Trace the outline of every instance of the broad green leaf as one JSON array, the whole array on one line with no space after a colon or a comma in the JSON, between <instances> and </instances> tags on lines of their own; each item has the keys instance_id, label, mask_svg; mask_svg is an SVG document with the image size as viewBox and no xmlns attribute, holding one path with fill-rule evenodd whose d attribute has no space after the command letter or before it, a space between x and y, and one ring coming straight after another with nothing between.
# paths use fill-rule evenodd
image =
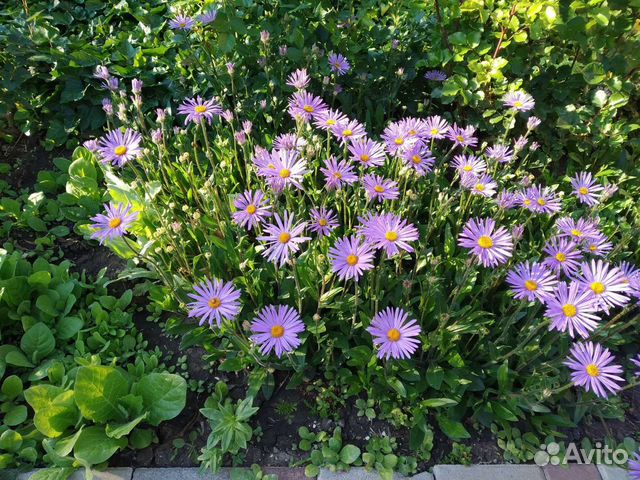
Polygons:
<instances>
[{"instance_id":1,"label":"broad green leaf","mask_svg":"<svg viewBox=\"0 0 640 480\"><path fill-rule=\"evenodd\" d=\"M2 384L1 390L4 395L10 400L12 400L18 396L23 392L23 384L21 379L16 375L11 375L4 380Z\"/></svg>"},{"instance_id":2,"label":"broad green leaf","mask_svg":"<svg viewBox=\"0 0 640 480\"><path fill-rule=\"evenodd\" d=\"M48 437L55 438L60 436L70 427L76 424L79 418L79 413L74 400L74 391L66 391L55 397L48 407L38 410L34 416L34 424L40 433ZM25 392L26 394L30 389Z\"/></svg>"},{"instance_id":3,"label":"broad green leaf","mask_svg":"<svg viewBox=\"0 0 640 480\"><path fill-rule=\"evenodd\" d=\"M137 425L147 417L147 413L139 416L133 420L129 422L122 424L107 424L105 431L107 436L113 438L118 439L129 434Z\"/></svg>"},{"instance_id":4,"label":"broad green leaf","mask_svg":"<svg viewBox=\"0 0 640 480\"><path fill-rule=\"evenodd\" d=\"M20 345L23 352L35 363L45 358L55 349L55 339L50 329L43 323L41 322L34 325L26 331L21 340Z\"/></svg>"},{"instance_id":5,"label":"broad green leaf","mask_svg":"<svg viewBox=\"0 0 640 480\"><path fill-rule=\"evenodd\" d=\"M152 425L157 425L162 421L171 419L177 416L183 409L186 403L186 395L187 385L185 380L178 375L162 372L164 373L152 373L143 377L136 385L136 393L142 396L145 410L149 411L148 422Z\"/></svg>"},{"instance_id":6,"label":"broad green leaf","mask_svg":"<svg viewBox=\"0 0 640 480\"><path fill-rule=\"evenodd\" d=\"M29 477L29 480L66 480L73 474L75 470L74 468L64 467L65 468L59 467L61 468L48 468L39 470L35 473Z\"/></svg>"},{"instance_id":7,"label":"broad green leaf","mask_svg":"<svg viewBox=\"0 0 640 480\"><path fill-rule=\"evenodd\" d=\"M118 404L119 399L129 393L129 384L127 378L117 368L105 366L85 366L78 369L74 389L76 402L80 411L85 418L98 422L106 422L112 420L122 420L126 417Z\"/></svg>"},{"instance_id":8,"label":"broad green leaf","mask_svg":"<svg viewBox=\"0 0 640 480\"><path fill-rule=\"evenodd\" d=\"M450 419L445 415L443 414L436 417L438 424L441 430L450 438L454 440L458 440L467 438L471 438L469 433L461 423Z\"/></svg>"},{"instance_id":9,"label":"broad green leaf","mask_svg":"<svg viewBox=\"0 0 640 480\"><path fill-rule=\"evenodd\" d=\"M106 461L117 451L127 445L126 438L118 439L111 438L106 435L104 427L100 426L91 426L83 430L76 442L74 448L74 457L83 462L89 465L95 465Z\"/></svg>"},{"instance_id":10,"label":"broad green leaf","mask_svg":"<svg viewBox=\"0 0 640 480\"><path fill-rule=\"evenodd\" d=\"M360 456L361 451L357 446L350 444L344 446L340 452L340 460L345 464L349 465L355 462Z\"/></svg>"}]
</instances>

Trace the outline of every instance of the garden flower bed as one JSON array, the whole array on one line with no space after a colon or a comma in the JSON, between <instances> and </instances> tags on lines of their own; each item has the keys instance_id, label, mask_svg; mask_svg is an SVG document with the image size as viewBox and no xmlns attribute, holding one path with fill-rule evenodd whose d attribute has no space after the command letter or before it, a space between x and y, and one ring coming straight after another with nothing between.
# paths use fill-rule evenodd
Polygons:
<instances>
[{"instance_id":1,"label":"garden flower bed","mask_svg":"<svg viewBox=\"0 0 640 480\"><path fill-rule=\"evenodd\" d=\"M395 471L409 476L436 463L532 462L543 445L579 443L590 452L597 441L627 452L631 474L638 466L638 304L640 300L637 101L637 4L608 1L606 7L528 1L511 5L441 1L431 5L271 6L240 2L166 7L152 2L90 7L101 13L89 19L69 4L30 13L28 4L0 29L0 40L16 39L17 48L4 57L7 96L0 208L5 243L0 253L1 396L0 467L48 466L38 478L66 478L78 467L90 473L104 466L198 465L207 470L248 464L304 466L307 476L361 465L388 480ZM84 46L73 15L105 39ZM55 92L39 76L43 64L50 64ZM37 141L24 141L43 127L48 132ZM69 48L71 62L58 54Z\"/></svg>"}]
</instances>

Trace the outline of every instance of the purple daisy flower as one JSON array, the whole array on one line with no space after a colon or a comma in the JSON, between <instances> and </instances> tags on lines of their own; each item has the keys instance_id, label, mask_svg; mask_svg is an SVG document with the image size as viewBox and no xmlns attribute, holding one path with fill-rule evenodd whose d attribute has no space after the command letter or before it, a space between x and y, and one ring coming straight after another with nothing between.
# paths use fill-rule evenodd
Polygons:
<instances>
[{"instance_id":1,"label":"purple daisy flower","mask_svg":"<svg viewBox=\"0 0 640 480\"><path fill-rule=\"evenodd\" d=\"M207 25L215 21L217 17L217 13L218 13L217 9L212 9L200 14L197 18L197 20L203 25Z\"/></svg>"},{"instance_id":2,"label":"purple daisy flower","mask_svg":"<svg viewBox=\"0 0 640 480\"><path fill-rule=\"evenodd\" d=\"M132 205L115 204L112 202L104 205L105 210L105 214L99 214L89 219L95 222L89 226L97 230L91 234L91 239L98 239L101 246L107 240L111 240L122 237L127 233L127 229L138 219L138 212L131 212Z\"/></svg>"},{"instance_id":3,"label":"purple daisy flower","mask_svg":"<svg viewBox=\"0 0 640 480\"><path fill-rule=\"evenodd\" d=\"M544 245L543 251L548 256L543 260L543 264L549 268L557 272L561 270L568 276L575 275L579 269L580 263L582 259L582 255L578 249L578 245L570 239L558 237L554 237Z\"/></svg>"},{"instance_id":4,"label":"purple daisy flower","mask_svg":"<svg viewBox=\"0 0 640 480\"><path fill-rule=\"evenodd\" d=\"M559 282L558 287L552 296L547 298L547 307L545 316L551 319L550 330L557 330L563 332L567 331L573 339L576 333L584 338L588 338L591 331L595 330L600 319L597 314L597 305L593 297L587 289L586 291L580 283L572 281L567 287L567 282Z\"/></svg>"},{"instance_id":5,"label":"purple daisy flower","mask_svg":"<svg viewBox=\"0 0 640 480\"><path fill-rule=\"evenodd\" d=\"M396 200L399 196L399 191L397 187L397 182L390 180L374 174L367 174L362 179L362 183L365 189L367 196L370 200L377 200L381 202L384 200Z\"/></svg>"},{"instance_id":6,"label":"purple daisy flower","mask_svg":"<svg viewBox=\"0 0 640 480\"><path fill-rule=\"evenodd\" d=\"M385 163L386 156L383 144L371 140L366 137L363 137L352 141L348 147L351 154L351 159L368 167L380 166Z\"/></svg>"},{"instance_id":7,"label":"purple daisy flower","mask_svg":"<svg viewBox=\"0 0 640 480\"><path fill-rule=\"evenodd\" d=\"M594 221L582 218L581 218L576 221L568 217L561 217L556 222L556 226L560 232L560 236L567 237L571 237L575 242L580 242L586 239L595 237L600 234L597 225Z\"/></svg>"},{"instance_id":8,"label":"purple daisy flower","mask_svg":"<svg viewBox=\"0 0 640 480\"><path fill-rule=\"evenodd\" d=\"M517 265L507 275L506 281L510 285L516 299L525 299L529 301L537 300L544 304L552 294L558 282L557 278L543 265L539 263L530 263L527 261Z\"/></svg>"},{"instance_id":9,"label":"purple daisy flower","mask_svg":"<svg viewBox=\"0 0 640 480\"><path fill-rule=\"evenodd\" d=\"M436 115L427 117L424 121L424 130L427 138L438 139L444 138L450 127L448 122L440 116Z\"/></svg>"},{"instance_id":10,"label":"purple daisy flower","mask_svg":"<svg viewBox=\"0 0 640 480\"><path fill-rule=\"evenodd\" d=\"M268 246L262 253L264 257L273 262L282 266L286 263L292 253L296 253L300 248L300 243L310 240L312 238L301 236L308 222L302 222L294 225L294 215L285 211L283 219L276 213L274 214L275 224L266 224L265 229L266 235L258 236L256 240L266 242Z\"/></svg>"},{"instance_id":11,"label":"purple daisy flower","mask_svg":"<svg viewBox=\"0 0 640 480\"><path fill-rule=\"evenodd\" d=\"M387 359L392 358L397 359L410 358L412 354L416 351L420 343L417 338L421 332L420 327L415 320L408 320L409 316L405 311L399 308L388 307L384 310L376 314L367 330L372 335L374 345L379 348L377 357Z\"/></svg>"},{"instance_id":12,"label":"purple daisy flower","mask_svg":"<svg viewBox=\"0 0 640 480\"><path fill-rule=\"evenodd\" d=\"M389 154L393 156L412 146L416 139L410 137L405 125L399 122L392 122L386 127L381 136L385 144L386 149Z\"/></svg>"},{"instance_id":13,"label":"purple daisy flower","mask_svg":"<svg viewBox=\"0 0 640 480\"><path fill-rule=\"evenodd\" d=\"M572 370L571 378L574 385L584 387L586 391L592 391L598 396L604 398L608 398L608 392L615 394L622 388L617 382L624 382L624 379L619 376L622 372L622 367L611 363L616 359L612 355L609 350L603 347L599 344L594 344L590 342L574 344L570 352L570 357L563 363Z\"/></svg>"},{"instance_id":14,"label":"purple daisy flower","mask_svg":"<svg viewBox=\"0 0 640 480\"><path fill-rule=\"evenodd\" d=\"M537 185L533 185L527 189L522 198L523 205L530 210L536 213L547 214L552 214L561 211L561 200L554 194L550 188Z\"/></svg>"},{"instance_id":15,"label":"purple daisy flower","mask_svg":"<svg viewBox=\"0 0 640 480\"><path fill-rule=\"evenodd\" d=\"M446 81L448 77L447 77L446 73L440 70L429 70L431 71L427 71L424 75L424 79L432 81L442 82Z\"/></svg>"},{"instance_id":16,"label":"purple daisy flower","mask_svg":"<svg viewBox=\"0 0 640 480\"><path fill-rule=\"evenodd\" d=\"M325 185L328 191L342 189L343 184L353 184L358 178L354 172L354 168L349 164L347 160L343 160L339 162L332 156L324 161L325 168L319 168L325 177Z\"/></svg>"},{"instance_id":17,"label":"purple daisy flower","mask_svg":"<svg viewBox=\"0 0 640 480\"><path fill-rule=\"evenodd\" d=\"M419 139L426 138L426 132L424 128L424 120L413 117L408 117L403 119L399 122L402 127L407 132L407 136L412 137L416 137Z\"/></svg>"},{"instance_id":18,"label":"purple daisy flower","mask_svg":"<svg viewBox=\"0 0 640 480\"><path fill-rule=\"evenodd\" d=\"M496 201L499 207L500 208L505 210L514 208L518 203L519 199L519 195L515 194L516 193L505 191L507 190L503 190L496 196Z\"/></svg>"},{"instance_id":19,"label":"purple daisy flower","mask_svg":"<svg viewBox=\"0 0 640 480\"><path fill-rule=\"evenodd\" d=\"M184 124L186 125L190 122L196 123L198 124L205 120L210 124L215 116L219 116L222 112L222 108L214 99L204 100L199 96L195 98L186 98L178 108L178 113L186 116Z\"/></svg>"},{"instance_id":20,"label":"purple daisy flower","mask_svg":"<svg viewBox=\"0 0 640 480\"><path fill-rule=\"evenodd\" d=\"M240 310L240 305L239 300L241 293L231 282L226 282L217 279L207 280L193 287L195 292L187 295L195 301L188 304L189 311L188 318L197 317L200 319L199 325L203 325L206 321L212 327L214 318L218 327L221 327L223 320L233 320L238 314Z\"/></svg>"},{"instance_id":21,"label":"purple daisy flower","mask_svg":"<svg viewBox=\"0 0 640 480\"><path fill-rule=\"evenodd\" d=\"M308 74L306 69L298 69L291 73L288 78L286 84L298 90L304 90L308 86L310 82L310 78Z\"/></svg>"},{"instance_id":22,"label":"purple daisy flower","mask_svg":"<svg viewBox=\"0 0 640 480\"><path fill-rule=\"evenodd\" d=\"M339 140L342 145L346 143L352 142L357 139L364 137L366 133L364 126L359 122L355 120L348 120L346 121L338 123L332 127L331 131Z\"/></svg>"},{"instance_id":23,"label":"purple daisy flower","mask_svg":"<svg viewBox=\"0 0 640 480\"><path fill-rule=\"evenodd\" d=\"M531 110L535 107L535 102L532 96L525 92L522 91L508 92L502 99L503 105L512 109L516 111L525 112Z\"/></svg>"},{"instance_id":24,"label":"purple daisy flower","mask_svg":"<svg viewBox=\"0 0 640 480\"><path fill-rule=\"evenodd\" d=\"M299 118L306 123L329 108L327 106L321 98L304 91L300 91L293 94L289 101L289 113L294 120Z\"/></svg>"},{"instance_id":25,"label":"purple daisy flower","mask_svg":"<svg viewBox=\"0 0 640 480\"><path fill-rule=\"evenodd\" d=\"M445 136L454 143L454 146L470 147L474 147L478 144L478 139L474 135L476 129L472 125L464 128L460 127L455 123L450 127Z\"/></svg>"},{"instance_id":26,"label":"purple daisy flower","mask_svg":"<svg viewBox=\"0 0 640 480\"><path fill-rule=\"evenodd\" d=\"M584 241L583 247L583 251L597 256L606 256L613 248L613 243L609 241L608 237L603 234L598 234L593 237L589 238Z\"/></svg>"},{"instance_id":27,"label":"purple daisy flower","mask_svg":"<svg viewBox=\"0 0 640 480\"><path fill-rule=\"evenodd\" d=\"M622 261L618 266L623 278L623 282L629 284L633 278L640 277L640 270L638 270L636 266L626 261Z\"/></svg>"},{"instance_id":28,"label":"purple daisy flower","mask_svg":"<svg viewBox=\"0 0 640 480\"><path fill-rule=\"evenodd\" d=\"M458 244L465 248L469 248L485 267L496 266L507 261L512 255L513 244L511 234L503 227L496 228L495 220L488 218L471 218L466 223L459 237Z\"/></svg>"},{"instance_id":29,"label":"purple daisy flower","mask_svg":"<svg viewBox=\"0 0 640 480\"><path fill-rule=\"evenodd\" d=\"M339 54L331 53L328 58L328 61L331 71L336 73L339 76L346 74L350 69L350 65L347 59L343 55Z\"/></svg>"},{"instance_id":30,"label":"purple daisy flower","mask_svg":"<svg viewBox=\"0 0 640 480\"><path fill-rule=\"evenodd\" d=\"M384 249L388 256L392 256L403 250L410 252L414 251L408 242L416 241L419 237L418 230L411 224L404 220L400 217L390 213L381 213L383 214L370 215L365 219L360 219L362 226L359 231L373 247Z\"/></svg>"},{"instance_id":31,"label":"purple daisy flower","mask_svg":"<svg viewBox=\"0 0 640 480\"><path fill-rule=\"evenodd\" d=\"M470 173L462 176L461 181L462 186L471 192L471 194L486 197L488 198L494 196L496 192L497 184L489 175L485 174L480 177Z\"/></svg>"},{"instance_id":32,"label":"purple daisy flower","mask_svg":"<svg viewBox=\"0 0 640 480\"><path fill-rule=\"evenodd\" d=\"M640 480L640 453L635 452L628 462L628 472L630 480Z\"/></svg>"},{"instance_id":33,"label":"purple daisy flower","mask_svg":"<svg viewBox=\"0 0 640 480\"><path fill-rule=\"evenodd\" d=\"M322 130L328 131L333 129L336 125L341 124L346 124L349 120L347 116L342 113L338 110L328 109L317 114L314 118L314 126Z\"/></svg>"},{"instance_id":34,"label":"purple daisy flower","mask_svg":"<svg viewBox=\"0 0 640 480\"><path fill-rule=\"evenodd\" d=\"M531 131L532 130L536 129L541 123L541 121L538 117L534 116L530 116L527 121L527 129Z\"/></svg>"},{"instance_id":35,"label":"purple daisy flower","mask_svg":"<svg viewBox=\"0 0 640 480\"><path fill-rule=\"evenodd\" d=\"M573 192L581 203L584 203L590 206L596 206L599 202L600 196L604 188L595 181L590 172L581 172L571 179L571 184L573 187Z\"/></svg>"},{"instance_id":36,"label":"purple daisy flower","mask_svg":"<svg viewBox=\"0 0 640 480\"><path fill-rule=\"evenodd\" d=\"M116 129L109 132L98 140L100 158L101 163L110 163L115 166L121 167L129 161L142 155L142 148L139 146L142 138L138 132L129 129L125 129L124 134L120 129Z\"/></svg>"},{"instance_id":37,"label":"purple daisy flower","mask_svg":"<svg viewBox=\"0 0 640 480\"><path fill-rule=\"evenodd\" d=\"M631 361L636 367L640 369L640 354L637 354L636 357L631 359ZM636 370L634 373L635 376L639 376L640 378L640 370Z\"/></svg>"},{"instance_id":38,"label":"purple daisy flower","mask_svg":"<svg viewBox=\"0 0 640 480\"><path fill-rule=\"evenodd\" d=\"M299 189L303 189L302 182L304 175L308 173L307 164L305 159L299 157L297 152L289 150L274 150L271 155L271 163L274 167L265 170L269 183L275 191L280 191L281 189L292 185Z\"/></svg>"},{"instance_id":39,"label":"purple daisy flower","mask_svg":"<svg viewBox=\"0 0 640 480\"><path fill-rule=\"evenodd\" d=\"M524 150L528 142L528 139L523 135L519 137L518 138L514 143L514 150L517 152Z\"/></svg>"},{"instance_id":40,"label":"purple daisy flower","mask_svg":"<svg viewBox=\"0 0 640 480\"><path fill-rule=\"evenodd\" d=\"M487 169L487 165L485 161L473 155L467 155L462 154L454 156L452 165L459 173L461 177L467 174L471 174L478 176L484 173Z\"/></svg>"},{"instance_id":41,"label":"purple daisy flower","mask_svg":"<svg viewBox=\"0 0 640 480\"><path fill-rule=\"evenodd\" d=\"M169 21L169 27L174 30L181 30L188 31L192 29L195 25L195 21L191 17L179 14Z\"/></svg>"},{"instance_id":42,"label":"purple daisy flower","mask_svg":"<svg viewBox=\"0 0 640 480\"><path fill-rule=\"evenodd\" d=\"M91 139L83 142L83 147L93 153L98 153L99 148L98 141L95 139Z\"/></svg>"},{"instance_id":43,"label":"purple daisy flower","mask_svg":"<svg viewBox=\"0 0 640 480\"><path fill-rule=\"evenodd\" d=\"M317 233L319 238L330 235L331 231L340 226L332 209L327 210L324 206L319 209L311 209L310 213L312 221L308 229Z\"/></svg>"},{"instance_id":44,"label":"purple daisy flower","mask_svg":"<svg viewBox=\"0 0 640 480\"><path fill-rule=\"evenodd\" d=\"M286 305L269 305L261 310L251 324L251 330L255 333L251 337L252 341L259 345L260 351L263 355L268 355L271 351L275 350L275 354L279 358L285 353L289 353L298 347L301 343L298 335L306 329L300 318L300 314L294 309Z\"/></svg>"},{"instance_id":45,"label":"purple daisy flower","mask_svg":"<svg viewBox=\"0 0 640 480\"><path fill-rule=\"evenodd\" d=\"M488 148L487 147L486 154L487 157L496 161L500 163L506 163L510 162L514 159L515 155L513 150L508 146L498 144Z\"/></svg>"},{"instance_id":46,"label":"purple daisy flower","mask_svg":"<svg viewBox=\"0 0 640 480\"><path fill-rule=\"evenodd\" d=\"M367 243L362 244L358 236L340 238L334 246L329 249L328 256L332 263L332 271L337 274L341 280L347 280L352 278L357 282L364 272L373 268L373 261L375 253Z\"/></svg>"},{"instance_id":47,"label":"purple daisy flower","mask_svg":"<svg viewBox=\"0 0 640 480\"><path fill-rule=\"evenodd\" d=\"M301 151L307 146L307 141L302 137L300 137L293 133L287 134L281 134L276 137L273 143L274 150L292 150Z\"/></svg>"},{"instance_id":48,"label":"purple daisy flower","mask_svg":"<svg viewBox=\"0 0 640 480\"><path fill-rule=\"evenodd\" d=\"M402 158L404 162L408 167L416 172L418 176L422 176L432 171L435 161L435 160L430 150L420 142L417 142L414 146L405 151L402 155Z\"/></svg>"},{"instance_id":49,"label":"purple daisy flower","mask_svg":"<svg viewBox=\"0 0 640 480\"><path fill-rule=\"evenodd\" d=\"M234 207L238 210L232 214L233 222L240 226L245 227L249 230L257 226L267 217L271 217L270 206L267 199L261 189L254 192L248 190L243 193L238 195L234 201Z\"/></svg>"},{"instance_id":50,"label":"purple daisy flower","mask_svg":"<svg viewBox=\"0 0 640 480\"><path fill-rule=\"evenodd\" d=\"M616 267L600 260L582 263L582 276L578 279L582 286L594 296L597 302L597 306L608 313L610 308L619 306L623 306L629 301L629 297L624 294L629 290L629 284L624 282L624 277L621 271Z\"/></svg>"}]
</instances>

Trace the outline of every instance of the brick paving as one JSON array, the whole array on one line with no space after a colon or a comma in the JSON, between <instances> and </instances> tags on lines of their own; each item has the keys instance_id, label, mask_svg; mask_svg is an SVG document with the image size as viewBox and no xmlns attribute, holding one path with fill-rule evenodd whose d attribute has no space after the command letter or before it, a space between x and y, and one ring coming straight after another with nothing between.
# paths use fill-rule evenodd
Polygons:
<instances>
[{"instance_id":1,"label":"brick paving","mask_svg":"<svg viewBox=\"0 0 640 480\"><path fill-rule=\"evenodd\" d=\"M472 466L454 465L436 465L431 472L423 472L409 478L409 480L629 480L627 473L623 468L599 465L546 466L542 467L531 465L506 465L476 465ZM94 471L94 480L230 480L230 469L224 468L217 474L206 473L201 475L198 468L118 468L100 472ZM374 471L369 472L362 468L353 468L346 472L332 472L322 468L317 480L380 480L379 475ZM263 472L277 475L279 480L306 480L303 468L265 467ZM0 480L28 480L37 470L25 473L0 470ZM85 480L84 470L78 470L68 480ZM402 475L396 474L394 480L402 479Z\"/></svg>"}]
</instances>

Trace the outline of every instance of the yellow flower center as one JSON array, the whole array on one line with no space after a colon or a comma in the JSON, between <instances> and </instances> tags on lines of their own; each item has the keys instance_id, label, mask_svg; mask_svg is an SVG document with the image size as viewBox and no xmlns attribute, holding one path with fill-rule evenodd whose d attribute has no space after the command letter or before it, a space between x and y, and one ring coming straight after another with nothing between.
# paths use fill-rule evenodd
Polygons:
<instances>
[{"instance_id":1,"label":"yellow flower center","mask_svg":"<svg viewBox=\"0 0 640 480\"><path fill-rule=\"evenodd\" d=\"M462 141L463 143L464 137L461 135L457 135L456 138L457 141L461 143Z\"/></svg>"},{"instance_id":2,"label":"yellow flower center","mask_svg":"<svg viewBox=\"0 0 640 480\"><path fill-rule=\"evenodd\" d=\"M127 147L122 145L119 145L121 146L117 146L114 150L114 153L119 156L125 155L127 152Z\"/></svg>"},{"instance_id":3,"label":"yellow flower center","mask_svg":"<svg viewBox=\"0 0 640 480\"><path fill-rule=\"evenodd\" d=\"M393 342L397 342L400 339L401 335L399 330L394 328L388 331L387 336L389 340Z\"/></svg>"},{"instance_id":4,"label":"yellow flower center","mask_svg":"<svg viewBox=\"0 0 640 480\"><path fill-rule=\"evenodd\" d=\"M529 205L532 203L530 199L525 199L523 203L528 206Z\"/></svg>"},{"instance_id":5,"label":"yellow flower center","mask_svg":"<svg viewBox=\"0 0 640 480\"><path fill-rule=\"evenodd\" d=\"M481 248L488 249L492 247L493 245L493 240L488 236L481 236L478 240L478 244Z\"/></svg>"},{"instance_id":6,"label":"yellow flower center","mask_svg":"<svg viewBox=\"0 0 640 480\"><path fill-rule=\"evenodd\" d=\"M584 187L580 187L582 188L579 188L579 193L583 195L587 195L589 192L588 188Z\"/></svg>"},{"instance_id":7,"label":"yellow flower center","mask_svg":"<svg viewBox=\"0 0 640 480\"><path fill-rule=\"evenodd\" d=\"M394 242L398 239L398 234L394 231L387 231L385 235L385 239L389 241Z\"/></svg>"},{"instance_id":8,"label":"yellow flower center","mask_svg":"<svg viewBox=\"0 0 640 480\"><path fill-rule=\"evenodd\" d=\"M114 218L109 221L109 227L113 229L118 227L121 225L122 221L120 218Z\"/></svg>"},{"instance_id":9,"label":"yellow flower center","mask_svg":"<svg viewBox=\"0 0 640 480\"><path fill-rule=\"evenodd\" d=\"M519 108L523 106L522 102L520 101L515 101L514 103L514 107L515 107Z\"/></svg>"},{"instance_id":10,"label":"yellow flower center","mask_svg":"<svg viewBox=\"0 0 640 480\"><path fill-rule=\"evenodd\" d=\"M360 158L362 162L366 162L365 163L369 161L370 157L370 156L366 154L362 154Z\"/></svg>"},{"instance_id":11,"label":"yellow flower center","mask_svg":"<svg viewBox=\"0 0 640 480\"><path fill-rule=\"evenodd\" d=\"M559 252L555 255L555 259L559 262L565 262L567 257L566 256L564 253L560 252Z\"/></svg>"},{"instance_id":12,"label":"yellow flower center","mask_svg":"<svg viewBox=\"0 0 640 480\"><path fill-rule=\"evenodd\" d=\"M587 374L592 377L597 377L600 375L599 368L594 364L588 364L585 370Z\"/></svg>"},{"instance_id":13,"label":"yellow flower center","mask_svg":"<svg viewBox=\"0 0 640 480\"><path fill-rule=\"evenodd\" d=\"M542 206L546 205L546 201L542 198L539 198L537 201L537 203L541 206Z\"/></svg>"},{"instance_id":14,"label":"yellow flower center","mask_svg":"<svg viewBox=\"0 0 640 480\"><path fill-rule=\"evenodd\" d=\"M284 334L284 327L280 325L276 325L271 328L271 336L274 338L281 338Z\"/></svg>"},{"instance_id":15,"label":"yellow flower center","mask_svg":"<svg viewBox=\"0 0 640 480\"><path fill-rule=\"evenodd\" d=\"M221 301L219 298L215 297L213 298L211 298L208 303L208 306L213 309L217 309L221 305Z\"/></svg>"},{"instance_id":16,"label":"yellow flower center","mask_svg":"<svg viewBox=\"0 0 640 480\"><path fill-rule=\"evenodd\" d=\"M250 215L255 213L257 209L256 209L255 205L251 204L246 207L246 213L250 214Z\"/></svg>"},{"instance_id":17,"label":"yellow flower center","mask_svg":"<svg viewBox=\"0 0 640 480\"><path fill-rule=\"evenodd\" d=\"M186 27L186 23L184 22L182 22L178 25L182 28Z\"/></svg>"},{"instance_id":18,"label":"yellow flower center","mask_svg":"<svg viewBox=\"0 0 640 480\"><path fill-rule=\"evenodd\" d=\"M305 105L303 108L304 111L308 113L310 113L314 112L314 108L313 107L309 105Z\"/></svg>"},{"instance_id":19,"label":"yellow flower center","mask_svg":"<svg viewBox=\"0 0 640 480\"><path fill-rule=\"evenodd\" d=\"M606 288L604 284L600 282L592 282L590 286L591 290L597 295L599 295L605 292Z\"/></svg>"},{"instance_id":20,"label":"yellow flower center","mask_svg":"<svg viewBox=\"0 0 640 480\"><path fill-rule=\"evenodd\" d=\"M483 184L479 183L475 185L475 190L481 192L485 190L485 186Z\"/></svg>"},{"instance_id":21,"label":"yellow flower center","mask_svg":"<svg viewBox=\"0 0 640 480\"><path fill-rule=\"evenodd\" d=\"M473 167L469 165L467 165L463 167L463 171L469 172L472 171Z\"/></svg>"},{"instance_id":22,"label":"yellow flower center","mask_svg":"<svg viewBox=\"0 0 640 480\"><path fill-rule=\"evenodd\" d=\"M577 237L581 237L583 234L582 232L576 229L572 229L571 232L571 234Z\"/></svg>"},{"instance_id":23,"label":"yellow flower center","mask_svg":"<svg viewBox=\"0 0 640 480\"><path fill-rule=\"evenodd\" d=\"M343 130L342 135L346 137L351 136L353 134L352 130L348 129L344 129L346 130Z\"/></svg>"},{"instance_id":24,"label":"yellow flower center","mask_svg":"<svg viewBox=\"0 0 640 480\"><path fill-rule=\"evenodd\" d=\"M421 162L421 157L417 155L413 155L411 158L412 162L415 164L420 164Z\"/></svg>"},{"instance_id":25,"label":"yellow flower center","mask_svg":"<svg viewBox=\"0 0 640 480\"><path fill-rule=\"evenodd\" d=\"M374 188L375 191L379 193L383 193L385 191L384 187L380 186L381 185L376 185Z\"/></svg>"},{"instance_id":26,"label":"yellow flower center","mask_svg":"<svg viewBox=\"0 0 640 480\"><path fill-rule=\"evenodd\" d=\"M279 235L278 240L280 243L285 244L290 241L291 237L290 233L284 232Z\"/></svg>"},{"instance_id":27,"label":"yellow flower center","mask_svg":"<svg viewBox=\"0 0 640 480\"><path fill-rule=\"evenodd\" d=\"M577 308L572 304L564 304L566 305L562 306L562 310L563 314L567 317L574 317L577 313Z\"/></svg>"},{"instance_id":28,"label":"yellow flower center","mask_svg":"<svg viewBox=\"0 0 640 480\"><path fill-rule=\"evenodd\" d=\"M275 165L271 163L270 162L267 166L267 168L271 169L275 169Z\"/></svg>"},{"instance_id":29,"label":"yellow flower center","mask_svg":"<svg viewBox=\"0 0 640 480\"><path fill-rule=\"evenodd\" d=\"M326 125L332 126L336 124L336 121L333 119L329 119L326 121Z\"/></svg>"},{"instance_id":30,"label":"yellow flower center","mask_svg":"<svg viewBox=\"0 0 640 480\"><path fill-rule=\"evenodd\" d=\"M291 174L290 170L288 169L283 169L279 172L279 176L284 179L289 178Z\"/></svg>"},{"instance_id":31,"label":"yellow flower center","mask_svg":"<svg viewBox=\"0 0 640 480\"><path fill-rule=\"evenodd\" d=\"M318 221L319 225L324 227L325 225L326 227L328 223L326 219L323 218Z\"/></svg>"},{"instance_id":32,"label":"yellow flower center","mask_svg":"<svg viewBox=\"0 0 640 480\"><path fill-rule=\"evenodd\" d=\"M338 179L342 179L342 174L339 172L335 172L333 175L334 177Z\"/></svg>"},{"instance_id":33,"label":"yellow flower center","mask_svg":"<svg viewBox=\"0 0 640 480\"><path fill-rule=\"evenodd\" d=\"M591 252L595 252L597 249L597 245L591 245L590 244L589 249Z\"/></svg>"},{"instance_id":34,"label":"yellow flower center","mask_svg":"<svg viewBox=\"0 0 640 480\"><path fill-rule=\"evenodd\" d=\"M203 105L197 105L194 109L196 113L200 114L205 112L206 111L206 107Z\"/></svg>"},{"instance_id":35,"label":"yellow flower center","mask_svg":"<svg viewBox=\"0 0 640 480\"><path fill-rule=\"evenodd\" d=\"M397 145L402 145L404 142L405 141L401 138L395 138L394 143Z\"/></svg>"},{"instance_id":36,"label":"yellow flower center","mask_svg":"<svg viewBox=\"0 0 640 480\"><path fill-rule=\"evenodd\" d=\"M436 128L432 128L430 132L432 136L434 136L438 134L439 132L440 131Z\"/></svg>"},{"instance_id":37,"label":"yellow flower center","mask_svg":"<svg viewBox=\"0 0 640 480\"><path fill-rule=\"evenodd\" d=\"M538 283L532 280L526 280L524 284L525 288L529 291L536 291L538 287Z\"/></svg>"},{"instance_id":38,"label":"yellow flower center","mask_svg":"<svg viewBox=\"0 0 640 480\"><path fill-rule=\"evenodd\" d=\"M346 259L346 263L350 266L352 266L356 265L358 261L358 257L355 255L348 255Z\"/></svg>"}]
</instances>

